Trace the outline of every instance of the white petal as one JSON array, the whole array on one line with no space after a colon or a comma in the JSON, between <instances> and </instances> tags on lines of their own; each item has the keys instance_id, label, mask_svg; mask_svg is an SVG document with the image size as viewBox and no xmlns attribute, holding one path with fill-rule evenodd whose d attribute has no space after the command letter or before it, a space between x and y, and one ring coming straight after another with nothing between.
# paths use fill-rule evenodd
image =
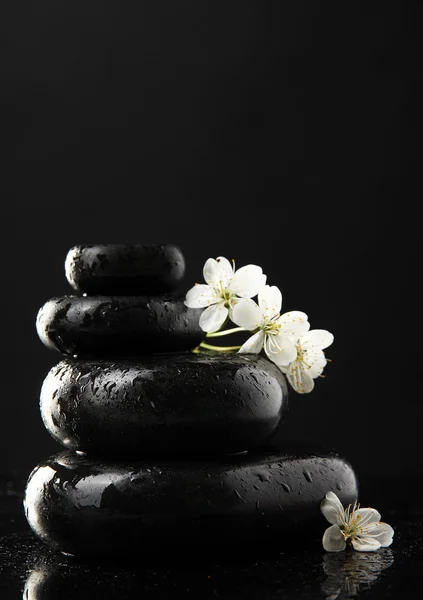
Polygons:
<instances>
[{"instance_id":1,"label":"white petal","mask_svg":"<svg viewBox=\"0 0 423 600\"><path fill-rule=\"evenodd\" d=\"M323 536L322 543L325 550L329 552L337 552L345 550L346 544L344 537L339 527L334 524L326 530Z\"/></svg>"},{"instance_id":2,"label":"white petal","mask_svg":"<svg viewBox=\"0 0 423 600\"><path fill-rule=\"evenodd\" d=\"M377 539L370 537L362 537L358 538L352 538L352 544L355 550L363 552L369 552L378 550L381 546Z\"/></svg>"},{"instance_id":3,"label":"white petal","mask_svg":"<svg viewBox=\"0 0 423 600\"><path fill-rule=\"evenodd\" d=\"M336 494L330 491L325 496L320 505L321 511L325 517L331 524L336 525L342 525L344 522L344 509L342 504Z\"/></svg>"},{"instance_id":4,"label":"white petal","mask_svg":"<svg viewBox=\"0 0 423 600\"><path fill-rule=\"evenodd\" d=\"M253 330L260 326L263 319L262 309L251 299L240 299L233 308L232 313L232 319L234 323L248 330Z\"/></svg>"},{"instance_id":5,"label":"white petal","mask_svg":"<svg viewBox=\"0 0 423 600\"><path fill-rule=\"evenodd\" d=\"M203 277L207 284L216 289L220 288L219 287L219 266L216 260L210 257L205 263L203 270Z\"/></svg>"},{"instance_id":6,"label":"white petal","mask_svg":"<svg viewBox=\"0 0 423 600\"><path fill-rule=\"evenodd\" d=\"M264 331L259 331L248 339L240 348L239 353L253 353L258 354L262 350L264 341Z\"/></svg>"},{"instance_id":7,"label":"white petal","mask_svg":"<svg viewBox=\"0 0 423 600\"><path fill-rule=\"evenodd\" d=\"M316 350L312 351L304 351L304 358L302 362L303 368L313 379L321 375L327 363L325 356L322 350Z\"/></svg>"},{"instance_id":8,"label":"white petal","mask_svg":"<svg viewBox=\"0 0 423 600\"><path fill-rule=\"evenodd\" d=\"M251 298L257 295L265 285L266 281L266 277L263 273L261 267L254 265L247 265L236 271L228 288L234 293L243 298Z\"/></svg>"},{"instance_id":9,"label":"white petal","mask_svg":"<svg viewBox=\"0 0 423 600\"><path fill-rule=\"evenodd\" d=\"M232 297L229 301L229 317L232 322L235 323L233 316L233 310L236 305L238 302L242 302L245 300L236 297Z\"/></svg>"},{"instance_id":10,"label":"white petal","mask_svg":"<svg viewBox=\"0 0 423 600\"><path fill-rule=\"evenodd\" d=\"M219 257L217 260L210 258L206 261L203 270L203 275L205 280L209 285L218 290L227 288L233 276L233 269L231 264L225 257Z\"/></svg>"},{"instance_id":11,"label":"white petal","mask_svg":"<svg viewBox=\"0 0 423 600\"><path fill-rule=\"evenodd\" d=\"M379 523L381 519L380 513L376 509L368 507L370 508L361 508L354 511L353 515L353 519L357 526L361 526L361 523L367 524L374 523Z\"/></svg>"},{"instance_id":12,"label":"white petal","mask_svg":"<svg viewBox=\"0 0 423 600\"><path fill-rule=\"evenodd\" d=\"M282 296L281 292L277 286L270 286L266 285L260 292L258 296L258 303L264 314L267 318L271 318L279 314L281 310L282 302Z\"/></svg>"},{"instance_id":13,"label":"white petal","mask_svg":"<svg viewBox=\"0 0 423 600\"><path fill-rule=\"evenodd\" d=\"M234 269L233 264L229 260L221 256L216 259L219 265L220 272L220 276L222 281L223 288L228 288L233 278L234 274Z\"/></svg>"},{"instance_id":14,"label":"white petal","mask_svg":"<svg viewBox=\"0 0 423 600\"><path fill-rule=\"evenodd\" d=\"M381 547L387 547L391 545L393 540L394 532L393 528L388 524L382 522L373 527L369 532L368 536L376 539L380 543Z\"/></svg>"},{"instance_id":15,"label":"white petal","mask_svg":"<svg viewBox=\"0 0 423 600\"><path fill-rule=\"evenodd\" d=\"M294 361L297 356L297 350L295 345L287 338L280 335L276 336L268 335L265 341L265 351L269 359L276 363L278 365L285 366Z\"/></svg>"},{"instance_id":16,"label":"white petal","mask_svg":"<svg viewBox=\"0 0 423 600\"><path fill-rule=\"evenodd\" d=\"M322 350L331 345L334 340L334 336L329 332L325 330L312 330L302 337L301 341L301 345L306 348L312 347L322 349Z\"/></svg>"},{"instance_id":17,"label":"white petal","mask_svg":"<svg viewBox=\"0 0 423 600\"><path fill-rule=\"evenodd\" d=\"M201 314L199 322L201 329L206 332L214 332L218 330L223 324L228 315L228 309L222 304L216 304L209 307Z\"/></svg>"},{"instance_id":18,"label":"white petal","mask_svg":"<svg viewBox=\"0 0 423 600\"><path fill-rule=\"evenodd\" d=\"M198 284L193 287L187 292L184 304L188 307L193 308L203 308L215 303L217 301L214 290L210 286L202 284Z\"/></svg>"},{"instance_id":19,"label":"white petal","mask_svg":"<svg viewBox=\"0 0 423 600\"><path fill-rule=\"evenodd\" d=\"M290 384L297 392L302 394L306 393L310 393L314 388L314 381L310 374L309 374L300 368L298 366L296 369L292 369L287 373L287 377Z\"/></svg>"},{"instance_id":20,"label":"white petal","mask_svg":"<svg viewBox=\"0 0 423 600\"><path fill-rule=\"evenodd\" d=\"M281 324L281 332L284 336L297 339L309 331L310 326L307 315L300 311L292 311L281 315L277 322Z\"/></svg>"}]
</instances>

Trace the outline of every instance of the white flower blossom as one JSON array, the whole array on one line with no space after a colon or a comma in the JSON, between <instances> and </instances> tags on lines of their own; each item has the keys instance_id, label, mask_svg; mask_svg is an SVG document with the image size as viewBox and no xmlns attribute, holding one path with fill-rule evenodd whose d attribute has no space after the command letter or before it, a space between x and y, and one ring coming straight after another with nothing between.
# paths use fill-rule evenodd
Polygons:
<instances>
[{"instance_id":1,"label":"white flower blossom","mask_svg":"<svg viewBox=\"0 0 423 600\"><path fill-rule=\"evenodd\" d=\"M192 308L207 308L200 316L200 327L206 332L217 332L226 320L232 313L233 308L240 298L251 298L257 295L266 283L266 275L264 275L261 267L254 265L247 265L236 271L234 266L224 257L219 257L215 260L211 258L206 261L203 269L203 273L206 284L197 284L187 292L185 305Z\"/></svg>"},{"instance_id":2,"label":"white flower blossom","mask_svg":"<svg viewBox=\"0 0 423 600\"><path fill-rule=\"evenodd\" d=\"M331 333L325 330L312 330L300 337L291 337L291 342L296 346L296 358L287 365L280 365L281 370L285 373L291 386L299 393L308 393L312 391L314 387L314 379L320 377L327 362L323 349L329 346L333 343L334 337Z\"/></svg>"},{"instance_id":3,"label":"white flower blossom","mask_svg":"<svg viewBox=\"0 0 423 600\"><path fill-rule=\"evenodd\" d=\"M233 309L231 318L236 324L248 330L253 331L257 330L255 334L246 341L240 349L238 353L259 353L264 348L268 357L279 366L286 365L294 361L297 355L297 349L291 339L295 339L307 332L310 326L305 313L298 311L294 311L280 315L282 303L282 294L276 286L270 286L266 285L260 292L258 296L258 306L252 299L240 300Z\"/></svg>"},{"instance_id":4,"label":"white flower blossom","mask_svg":"<svg viewBox=\"0 0 423 600\"><path fill-rule=\"evenodd\" d=\"M355 550L365 552L375 551L382 547L387 547L391 545L393 539L394 531L391 526L380 521L381 517L380 513L372 508L362 508L355 502L353 507L349 506L345 510L336 494L328 492L320 505L322 513L332 525L325 531L322 541L324 549L329 552L336 552L343 551L346 547L347 543L351 543Z\"/></svg>"}]
</instances>

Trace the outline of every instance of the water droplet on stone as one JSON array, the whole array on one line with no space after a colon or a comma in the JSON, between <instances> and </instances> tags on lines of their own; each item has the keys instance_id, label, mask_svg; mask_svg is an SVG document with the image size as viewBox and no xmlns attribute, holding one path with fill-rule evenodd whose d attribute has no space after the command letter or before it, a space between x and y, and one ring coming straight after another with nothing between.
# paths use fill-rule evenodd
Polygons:
<instances>
[{"instance_id":1,"label":"water droplet on stone","mask_svg":"<svg viewBox=\"0 0 423 600\"><path fill-rule=\"evenodd\" d=\"M312 477L309 471L305 470L303 473L306 480L310 483L312 483Z\"/></svg>"}]
</instances>

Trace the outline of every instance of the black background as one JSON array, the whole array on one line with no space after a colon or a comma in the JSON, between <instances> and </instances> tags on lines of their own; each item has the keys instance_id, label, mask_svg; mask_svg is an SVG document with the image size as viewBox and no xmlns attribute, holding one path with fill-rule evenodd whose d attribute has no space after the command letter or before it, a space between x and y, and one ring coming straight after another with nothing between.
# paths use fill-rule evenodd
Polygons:
<instances>
[{"instance_id":1,"label":"black background","mask_svg":"<svg viewBox=\"0 0 423 600\"><path fill-rule=\"evenodd\" d=\"M419 440L422 419L420 329L420 233L416 207L421 200L420 169L421 103L417 92L421 78L417 48L422 12L404 2L225 2L187 1L127 2L39 0L7 4L2 22L1 85L4 148L14 164L3 163L5 178L13 174L12 199L2 219L3 257L0 440L2 470L20 469L28 473L36 463L59 448L43 429L37 401L43 378L60 357L44 348L37 338L34 325L37 309L50 297L70 292L62 268L68 248L77 243L140 243L173 242L183 248L188 264L186 287L201 279L202 264L209 256L235 258L238 266L252 262L262 266L270 283L282 287L285 310L300 309L308 313L313 328L327 328L335 334L335 342L327 354L333 361L311 395L291 395L291 411L281 434L289 439L320 442L346 455L360 474L409 475L417 481L423 465Z\"/></svg>"}]
</instances>

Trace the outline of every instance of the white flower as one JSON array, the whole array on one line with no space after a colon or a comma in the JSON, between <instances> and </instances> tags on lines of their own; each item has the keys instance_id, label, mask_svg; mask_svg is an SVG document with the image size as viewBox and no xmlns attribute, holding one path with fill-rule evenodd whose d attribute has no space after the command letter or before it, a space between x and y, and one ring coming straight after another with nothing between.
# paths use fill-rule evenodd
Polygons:
<instances>
[{"instance_id":1,"label":"white flower","mask_svg":"<svg viewBox=\"0 0 423 600\"><path fill-rule=\"evenodd\" d=\"M345 510L336 494L328 492L320 506L323 514L332 526L325 531L322 541L324 549L329 552L338 552L344 550L349 541L355 550L364 552L375 551L382 547L388 547L392 543L394 532L391 526L380 521L381 517L380 513L372 508L360 508L356 501L351 510L351 505Z\"/></svg>"},{"instance_id":2,"label":"white flower","mask_svg":"<svg viewBox=\"0 0 423 600\"><path fill-rule=\"evenodd\" d=\"M266 283L266 278L260 266L248 265L236 270L225 257L219 257L215 260L211 258L206 261L203 270L203 274L207 285L197 284L187 292L185 305L192 308L207 308L201 315L199 324L203 331L210 332L218 331L229 315L239 298L251 298L257 295Z\"/></svg>"},{"instance_id":3,"label":"white flower","mask_svg":"<svg viewBox=\"0 0 423 600\"><path fill-rule=\"evenodd\" d=\"M287 365L296 359L297 350L291 338L296 339L310 329L306 314L299 311L292 311L281 316L282 294L276 286L270 286L266 285L260 292L258 296L258 305L252 300L240 300L233 309L231 318L238 325L248 330L259 330L243 344L238 353L259 353L264 348L266 353L271 360L280 366Z\"/></svg>"},{"instance_id":4,"label":"white flower","mask_svg":"<svg viewBox=\"0 0 423 600\"><path fill-rule=\"evenodd\" d=\"M329 346L333 343L334 337L331 333L325 330L313 330L298 338L290 338L296 347L296 358L288 366L280 365L281 370L286 374L289 382L294 389L300 393L308 393L312 391L314 387L314 379L320 376L327 362L323 349Z\"/></svg>"}]
</instances>

